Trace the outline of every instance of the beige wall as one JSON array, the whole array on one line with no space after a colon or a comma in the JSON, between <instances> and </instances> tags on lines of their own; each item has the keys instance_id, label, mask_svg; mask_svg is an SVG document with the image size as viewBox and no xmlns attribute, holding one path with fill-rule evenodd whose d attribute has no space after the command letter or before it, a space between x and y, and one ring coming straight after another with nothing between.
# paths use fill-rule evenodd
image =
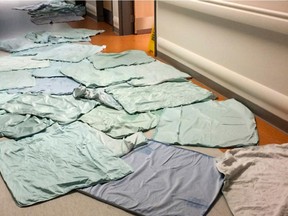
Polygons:
<instances>
[{"instance_id":1,"label":"beige wall","mask_svg":"<svg viewBox=\"0 0 288 216\"><path fill-rule=\"evenodd\" d=\"M244 5L251 6L264 9L276 11L286 13L288 13L288 1L282 0L271 0L267 1L259 0L254 0L244 1L238 0L240 1L227 1L229 2Z\"/></svg>"},{"instance_id":2,"label":"beige wall","mask_svg":"<svg viewBox=\"0 0 288 216\"><path fill-rule=\"evenodd\" d=\"M196 1L157 1L157 51L174 59L180 63L196 71L200 74L243 97L255 104L272 113L284 120L288 121L288 90L287 86L288 78L288 19L282 14L276 17L269 14L264 14L253 11L247 11L236 8L206 2Z\"/></svg>"},{"instance_id":3,"label":"beige wall","mask_svg":"<svg viewBox=\"0 0 288 216\"><path fill-rule=\"evenodd\" d=\"M112 11L112 1L110 0L104 0L103 3L103 8L108 10L111 11Z\"/></svg>"},{"instance_id":4,"label":"beige wall","mask_svg":"<svg viewBox=\"0 0 288 216\"><path fill-rule=\"evenodd\" d=\"M135 9L135 18L147 17L154 16L154 0L136 0L134 1Z\"/></svg>"},{"instance_id":5,"label":"beige wall","mask_svg":"<svg viewBox=\"0 0 288 216\"><path fill-rule=\"evenodd\" d=\"M153 27L154 21L154 0L136 0L134 1L135 25L135 33L137 34L139 31L144 30L150 29Z\"/></svg>"}]
</instances>

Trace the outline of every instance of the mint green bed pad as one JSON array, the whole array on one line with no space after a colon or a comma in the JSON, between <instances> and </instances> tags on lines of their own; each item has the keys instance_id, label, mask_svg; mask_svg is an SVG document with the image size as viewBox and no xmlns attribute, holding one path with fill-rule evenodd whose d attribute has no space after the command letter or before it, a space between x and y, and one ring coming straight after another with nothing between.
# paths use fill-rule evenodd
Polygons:
<instances>
[{"instance_id":1,"label":"mint green bed pad","mask_svg":"<svg viewBox=\"0 0 288 216\"><path fill-rule=\"evenodd\" d=\"M95 68L100 70L122 66L126 66L143 64L148 63L155 61L155 59L147 55L144 51L140 50L128 50L123 52L117 53L99 53L88 57L88 60L93 64Z\"/></svg>"},{"instance_id":2,"label":"mint green bed pad","mask_svg":"<svg viewBox=\"0 0 288 216\"><path fill-rule=\"evenodd\" d=\"M0 50L12 53L12 52L16 52L26 50L35 48L40 47L46 46L48 45L44 44L35 43L32 41L22 36L19 36L21 37L17 37L3 40L0 41Z\"/></svg>"},{"instance_id":3,"label":"mint green bed pad","mask_svg":"<svg viewBox=\"0 0 288 216\"><path fill-rule=\"evenodd\" d=\"M97 30L82 28L65 28L60 30L54 31L39 31L31 32L27 33L25 37L36 43L44 44L47 43L53 43L53 44L57 43L78 42L84 41L88 41L92 40L88 37L93 36L104 32L104 30Z\"/></svg>"},{"instance_id":4,"label":"mint green bed pad","mask_svg":"<svg viewBox=\"0 0 288 216\"><path fill-rule=\"evenodd\" d=\"M239 102L233 99L230 99L225 101L212 101L212 100L200 103L174 108L169 108L165 109L155 130L154 139L163 142L173 144L192 145L210 147L229 147L255 145L258 141L258 137L254 115L249 109Z\"/></svg>"},{"instance_id":5,"label":"mint green bed pad","mask_svg":"<svg viewBox=\"0 0 288 216\"><path fill-rule=\"evenodd\" d=\"M119 83L123 83L133 78L141 78L142 76L141 74L137 73L137 67L135 66L123 66L115 68L111 68L104 70L99 70L94 67L92 63L87 60L84 60L80 62L79 63L70 65L66 67L61 68L61 73L65 74L66 76L70 77L86 86L87 87L101 87Z\"/></svg>"},{"instance_id":6,"label":"mint green bed pad","mask_svg":"<svg viewBox=\"0 0 288 216\"><path fill-rule=\"evenodd\" d=\"M146 131L155 127L158 123L161 111L141 113L132 115L129 114L123 110L117 110L105 107L106 106L98 106L92 110L88 113L83 115L80 119L82 121L89 124L93 128L100 130L104 132L110 136L115 138L119 138L135 133L139 131Z\"/></svg>"},{"instance_id":7,"label":"mint green bed pad","mask_svg":"<svg viewBox=\"0 0 288 216\"><path fill-rule=\"evenodd\" d=\"M25 70L20 70L22 71L14 71L4 72L0 72L0 90L4 90L16 88L18 89L20 88L31 87L36 85L36 83L35 79L30 72Z\"/></svg>"},{"instance_id":8,"label":"mint green bed pad","mask_svg":"<svg viewBox=\"0 0 288 216\"><path fill-rule=\"evenodd\" d=\"M34 134L42 131L53 124L54 123L52 120L44 118L39 118L35 116L28 115L23 115L7 113L3 113L1 116L1 109L0 112L0 137L4 136L9 138L18 139L23 137L30 136Z\"/></svg>"},{"instance_id":9,"label":"mint green bed pad","mask_svg":"<svg viewBox=\"0 0 288 216\"><path fill-rule=\"evenodd\" d=\"M167 64L163 63L159 61L155 61L155 62L148 63L135 66L135 69L137 73L143 77L139 79L132 79L128 81L128 83L134 86L145 86L154 85L169 81L185 81L185 79L191 77L191 76Z\"/></svg>"},{"instance_id":10,"label":"mint green bed pad","mask_svg":"<svg viewBox=\"0 0 288 216\"><path fill-rule=\"evenodd\" d=\"M43 61L33 60L31 57L27 56L14 56L8 55L10 56L6 56L0 57L0 72L6 72L18 70L29 69L44 68L49 66L50 65L49 61Z\"/></svg>"},{"instance_id":11,"label":"mint green bed pad","mask_svg":"<svg viewBox=\"0 0 288 216\"><path fill-rule=\"evenodd\" d=\"M203 101L210 98L214 98L214 95L209 91L194 84L190 82L166 82L157 85L140 87L134 87L127 84L123 84L115 86L110 86L106 88L105 92L112 94L114 98L118 101L129 114L133 114L133 113L150 111L168 107L175 107Z\"/></svg>"},{"instance_id":12,"label":"mint green bed pad","mask_svg":"<svg viewBox=\"0 0 288 216\"><path fill-rule=\"evenodd\" d=\"M105 47L105 46L90 45L76 44L69 43L65 44L62 44L57 47L56 47L45 52L39 52L36 56L32 57L33 59L38 60L50 60L68 62L79 62L84 59L94 54L102 51Z\"/></svg>"},{"instance_id":13,"label":"mint green bed pad","mask_svg":"<svg viewBox=\"0 0 288 216\"><path fill-rule=\"evenodd\" d=\"M130 173L133 169L121 159L114 156L112 152L104 145L102 140L97 137L97 131L85 124L80 122L75 122L65 126L60 126L56 124L47 129L46 133L41 133L37 134L32 137L25 138L18 141L10 140L0 142L0 168L1 174L16 201L19 206L27 206L54 198L69 192L74 189L91 186L97 183L111 180L121 178Z\"/></svg>"},{"instance_id":14,"label":"mint green bed pad","mask_svg":"<svg viewBox=\"0 0 288 216\"><path fill-rule=\"evenodd\" d=\"M29 114L45 118L49 118L59 123L63 124L67 124L72 122L76 120L80 115L88 112L94 108L99 103L93 100L76 100L72 95L58 96L54 96L46 94L32 95L34 94L22 94L10 100L3 104L0 103L0 109L6 110L7 112L19 114Z\"/></svg>"}]
</instances>

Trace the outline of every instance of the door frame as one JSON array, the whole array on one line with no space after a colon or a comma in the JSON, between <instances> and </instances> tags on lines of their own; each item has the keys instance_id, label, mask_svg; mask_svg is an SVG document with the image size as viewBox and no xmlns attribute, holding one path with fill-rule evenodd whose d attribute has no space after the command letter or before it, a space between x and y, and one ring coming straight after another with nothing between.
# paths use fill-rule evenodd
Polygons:
<instances>
[{"instance_id":1,"label":"door frame","mask_svg":"<svg viewBox=\"0 0 288 216\"><path fill-rule=\"evenodd\" d=\"M119 13L119 35L129 35L134 34L134 24L135 20L134 13L134 0L126 0L124 1L120 0L118 1Z\"/></svg>"},{"instance_id":2,"label":"door frame","mask_svg":"<svg viewBox=\"0 0 288 216\"><path fill-rule=\"evenodd\" d=\"M97 17L97 21L102 22L104 21L104 11L103 0L96 0L96 5Z\"/></svg>"},{"instance_id":3,"label":"door frame","mask_svg":"<svg viewBox=\"0 0 288 216\"><path fill-rule=\"evenodd\" d=\"M110 14L110 17L112 20L113 31L120 35L129 35L134 34L134 0L120 0L116 1L112 1L112 5L114 4L118 4L119 22L119 29L115 28L113 22L113 9L112 12L112 19ZM97 16L97 21L101 22L104 21L104 7L103 0L96 0Z\"/></svg>"}]
</instances>

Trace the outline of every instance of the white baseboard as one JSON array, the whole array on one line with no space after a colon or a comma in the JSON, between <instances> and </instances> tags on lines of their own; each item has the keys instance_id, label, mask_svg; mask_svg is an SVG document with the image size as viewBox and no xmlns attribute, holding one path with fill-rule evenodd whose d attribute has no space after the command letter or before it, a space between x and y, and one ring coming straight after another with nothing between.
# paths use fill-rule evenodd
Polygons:
<instances>
[{"instance_id":1,"label":"white baseboard","mask_svg":"<svg viewBox=\"0 0 288 216\"><path fill-rule=\"evenodd\" d=\"M96 6L96 2L95 5L91 4L87 2L86 4L86 8L87 12L94 16L97 16Z\"/></svg>"},{"instance_id":2,"label":"white baseboard","mask_svg":"<svg viewBox=\"0 0 288 216\"><path fill-rule=\"evenodd\" d=\"M157 41L157 50L193 70L224 87L237 94L267 111L288 122L288 96L276 91L250 79L239 74L235 71L232 71L203 57L196 54L191 51L179 46L178 45L158 36Z\"/></svg>"}]
</instances>

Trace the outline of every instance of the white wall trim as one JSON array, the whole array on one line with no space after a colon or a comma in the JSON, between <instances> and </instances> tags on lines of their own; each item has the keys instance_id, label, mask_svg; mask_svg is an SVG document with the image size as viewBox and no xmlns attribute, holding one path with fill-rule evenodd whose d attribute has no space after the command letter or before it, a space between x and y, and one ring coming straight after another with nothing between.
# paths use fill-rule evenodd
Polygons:
<instances>
[{"instance_id":1,"label":"white wall trim","mask_svg":"<svg viewBox=\"0 0 288 216\"><path fill-rule=\"evenodd\" d=\"M117 16L113 16L113 26L118 29L119 29L119 17Z\"/></svg>"},{"instance_id":2,"label":"white wall trim","mask_svg":"<svg viewBox=\"0 0 288 216\"><path fill-rule=\"evenodd\" d=\"M114 0L112 1L113 15L113 27L119 30L120 26L119 28L119 2L118 0Z\"/></svg>"},{"instance_id":3,"label":"white wall trim","mask_svg":"<svg viewBox=\"0 0 288 216\"><path fill-rule=\"evenodd\" d=\"M234 8L240 9L253 12L260 14L262 14L276 17L286 19L288 19L288 14L283 12L272 10L270 10L258 7L247 5L240 4L236 2L236 3L232 1L233 2L221 0L203 0L201 1L209 2L211 3L220 5L229 7Z\"/></svg>"},{"instance_id":4,"label":"white wall trim","mask_svg":"<svg viewBox=\"0 0 288 216\"><path fill-rule=\"evenodd\" d=\"M86 2L86 8L87 12L95 16L97 16L97 13L96 2L88 2L90 1Z\"/></svg>"},{"instance_id":5,"label":"white wall trim","mask_svg":"<svg viewBox=\"0 0 288 216\"><path fill-rule=\"evenodd\" d=\"M276 91L261 84L245 77L236 72L230 70L197 54L165 39L158 36L157 41L157 50L162 53L174 59L180 63L196 71L202 75L210 79L224 87L254 103L266 110L274 114L284 120L288 122L288 96Z\"/></svg>"},{"instance_id":6,"label":"white wall trim","mask_svg":"<svg viewBox=\"0 0 288 216\"><path fill-rule=\"evenodd\" d=\"M137 32L143 30L152 29L152 28L154 24L154 17L152 16L148 17L143 17L135 18L135 32L137 35Z\"/></svg>"},{"instance_id":7,"label":"white wall trim","mask_svg":"<svg viewBox=\"0 0 288 216\"><path fill-rule=\"evenodd\" d=\"M274 31L280 33L288 35L288 20L284 17L279 15L278 17L274 16L271 16L271 14L257 12L252 10L245 10L238 8L234 7L230 7L223 5L209 2L201 1L195 1L180 0L176 1L159 1L158 3L159 5L164 4L172 5L174 7L180 7L186 10L196 11L202 13L210 15L237 22L268 30Z\"/></svg>"}]
</instances>

